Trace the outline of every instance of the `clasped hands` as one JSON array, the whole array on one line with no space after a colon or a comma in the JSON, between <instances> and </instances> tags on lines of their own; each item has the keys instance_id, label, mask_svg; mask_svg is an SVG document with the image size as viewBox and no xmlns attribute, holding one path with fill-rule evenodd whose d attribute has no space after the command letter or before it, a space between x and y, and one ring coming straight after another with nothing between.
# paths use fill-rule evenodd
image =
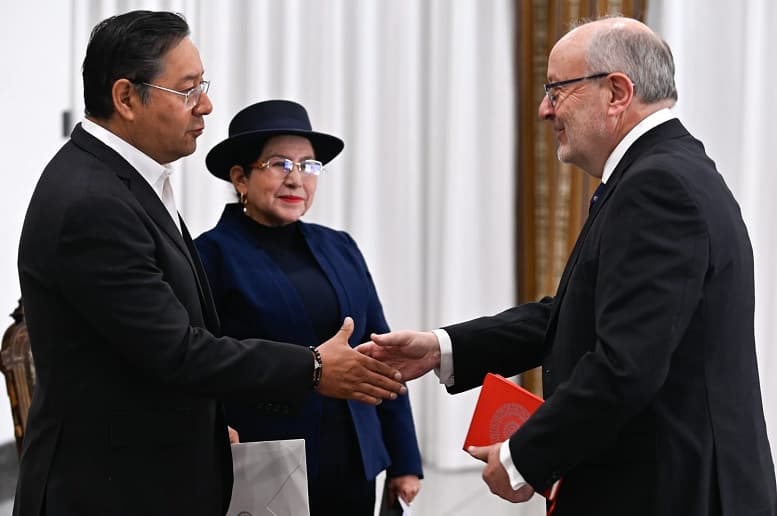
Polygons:
<instances>
[{"instance_id":1,"label":"clasped hands","mask_svg":"<svg viewBox=\"0 0 777 516\"><path fill-rule=\"evenodd\" d=\"M439 366L440 356L439 344L435 335L430 332L404 331L371 335L372 341L360 345L355 348L349 347L348 340L353 332L354 323L350 317L346 317L342 326L335 336L318 346L323 365L321 380L317 389L321 394L336 398L358 400L375 406L385 399L395 399L397 395L405 394L407 390L401 382L414 379Z\"/></svg>"},{"instance_id":2,"label":"clasped hands","mask_svg":"<svg viewBox=\"0 0 777 516\"><path fill-rule=\"evenodd\" d=\"M326 396L343 399L350 399L377 406L384 399L394 399L408 391L402 383L403 376L398 370L391 366L357 351L349 345L348 341L353 332L354 322L350 317L346 317L339 331L331 338L317 347L323 366L320 381L317 388L318 392Z\"/></svg>"}]
</instances>

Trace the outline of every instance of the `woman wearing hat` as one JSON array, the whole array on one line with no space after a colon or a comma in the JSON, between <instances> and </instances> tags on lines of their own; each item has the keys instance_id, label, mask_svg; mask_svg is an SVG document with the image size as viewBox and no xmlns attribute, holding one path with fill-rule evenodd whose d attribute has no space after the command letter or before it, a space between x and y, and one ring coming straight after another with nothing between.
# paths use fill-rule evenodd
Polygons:
<instances>
[{"instance_id":1,"label":"woman wearing hat","mask_svg":"<svg viewBox=\"0 0 777 516\"><path fill-rule=\"evenodd\" d=\"M229 124L229 137L214 147L207 156L206 164L212 174L234 185L240 203L228 204L216 226L195 240L213 291L223 333L237 337L261 335L265 338L314 346L330 337L338 330L345 315L353 318L355 325L350 344L354 346L369 339L370 334L389 331L370 273L357 245L347 233L299 220L311 206L323 166L339 154L345 144L337 137L312 131L306 110L300 105L283 99L257 103L240 111ZM347 514L373 515L375 502L375 476L386 469L390 492L411 502L420 487L421 461L408 396L403 396L375 407L361 403L331 399L312 392L302 407L292 407L269 400L259 405L226 404L228 424L237 430L242 441L250 441L304 438L306 445L311 515Z\"/></svg>"}]
</instances>

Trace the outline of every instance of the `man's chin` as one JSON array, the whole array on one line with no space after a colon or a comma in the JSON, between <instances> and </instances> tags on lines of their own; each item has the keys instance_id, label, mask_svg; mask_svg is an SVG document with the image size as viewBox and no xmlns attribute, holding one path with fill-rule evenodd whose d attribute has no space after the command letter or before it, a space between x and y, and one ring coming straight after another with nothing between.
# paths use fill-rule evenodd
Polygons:
<instances>
[{"instance_id":1,"label":"man's chin","mask_svg":"<svg viewBox=\"0 0 777 516\"><path fill-rule=\"evenodd\" d=\"M179 157L184 157L188 156L192 154L196 151L197 146L196 141L196 139L192 138L190 142L187 142L187 145L183 148L181 150L181 156Z\"/></svg>"}]
</instances>

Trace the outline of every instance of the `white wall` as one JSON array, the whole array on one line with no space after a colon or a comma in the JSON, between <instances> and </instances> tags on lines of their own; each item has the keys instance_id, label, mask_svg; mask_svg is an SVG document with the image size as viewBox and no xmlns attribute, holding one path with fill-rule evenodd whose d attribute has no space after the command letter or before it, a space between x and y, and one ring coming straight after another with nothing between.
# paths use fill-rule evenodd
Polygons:
<instances>
[{"instance_id":1,"label":"white wall","mask_svg":"<svg viewBox=\"0 0 777 516\"><path fill-rule=\"evenodd\" d=\"M54 0L27 2L0 0L0 68L5 76L0 81L0 98L3 102L3 122L0 126L0 152L4 166L1 172L0 204L3 215L0 219L0 240L3 250L0 254L0 329L4 330L13 320L4 314L10 314L20 297L17 270L17 248L24 216L29 198L42 169L51 157L63 143L61 111L70 103L70 13L69 2ZM0 443L13 439L13 426L3 378L0 390Z\"/></svg>"}]
</instances>

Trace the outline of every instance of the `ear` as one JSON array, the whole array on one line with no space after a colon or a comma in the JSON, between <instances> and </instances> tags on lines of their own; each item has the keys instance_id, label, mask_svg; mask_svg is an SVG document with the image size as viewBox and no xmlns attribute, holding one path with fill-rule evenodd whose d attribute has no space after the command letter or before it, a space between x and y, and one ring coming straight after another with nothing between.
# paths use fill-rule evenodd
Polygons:
<instances>
[{"instance_id":1,"label":"ear","mask_svg":"<svg viewBox=\"0 0 777 516\"><path fill-rule=\"evenodd\" d=\"M616 115L621 113L627 109L634 99L634 85L629 77L623 73L615 72L608 77L610 94L608 108L610 115Z\"/></svg>"},{"instance_id":2,"label":"ear","mask_svg":"<svg viewBox=\"0 0 777 516\"><path fill-rule=\"evenodd\" d=\"M120 79L115 81L111 90L113 103L115 111L122 118L128 120L134 120L135 116L135 110L141 101L139 95L131 81L127 79Z\"/></svg>"},{"instance_id":3,"label":"ear","mask_svg":"<svg viewBox=\"0 0 777 516\"><path fill-rule=\"evenodd\" d=\"M241 194L245 194L248 188L247 183L248 176L246 175L244 170L242 166L237 165L233 165L230 169L229 173L229 177L233 185L237 192Z\"/></svg>"}]
</instances>

